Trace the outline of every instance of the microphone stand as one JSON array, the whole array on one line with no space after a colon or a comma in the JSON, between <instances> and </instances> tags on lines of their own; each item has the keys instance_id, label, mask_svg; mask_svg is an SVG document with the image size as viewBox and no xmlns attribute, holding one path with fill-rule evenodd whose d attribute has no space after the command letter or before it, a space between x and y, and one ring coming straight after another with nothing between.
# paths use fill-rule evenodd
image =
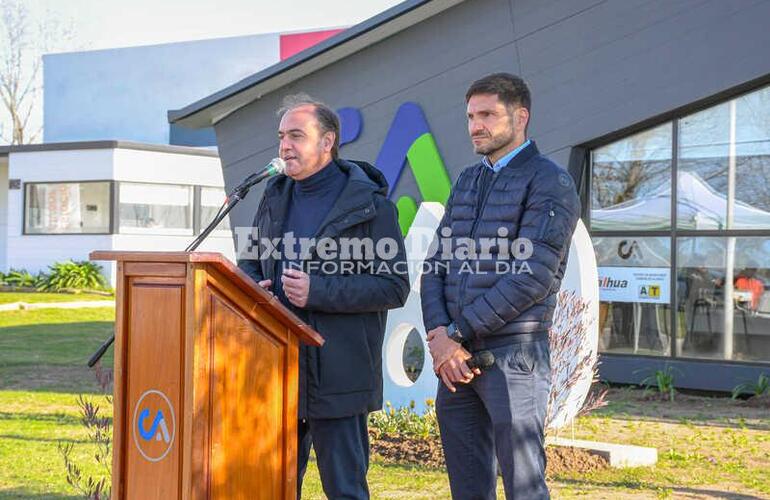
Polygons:
<instances>
[{"instance_id":1,"label":"microphone stand","mask_svg":"<svg viewBox=\"0 0 770 500\"><path fill-rule=\"evenodd\" d=\"M239 186L228 196L212 221L184 250L186 252L191 252L198 248L198 247L229 213L247 194L251 186L241 187Z\"/></svg>"},{"instance_id":2,"label":"microphone stand","mask_svg":"<svg viewBox=\"0 0 770 500\"><path fill-rule=\"evenodd\" d=\"M264 179L262 178L249 179L236 188L226 197L225 201L218 211L215 217L209 225L185 248L184 252L191 252L195 250L241 200L246 196L253 185ZM115 339L114 332L111 337L101 345L88 361L87 365L90 369L98 362Z\"/></svg>"}]
</instances>

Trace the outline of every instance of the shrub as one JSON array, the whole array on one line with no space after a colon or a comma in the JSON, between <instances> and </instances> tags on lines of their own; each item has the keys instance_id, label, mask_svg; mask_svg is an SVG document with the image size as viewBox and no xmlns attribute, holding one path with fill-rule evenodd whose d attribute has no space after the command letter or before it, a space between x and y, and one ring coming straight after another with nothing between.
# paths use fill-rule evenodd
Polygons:
<instances>
[{"instance_id":1,"label":"shrub","mask_svg":"<svg viewBox=\"0 0 770 500\"><path fill-rule=\"evenodd\" d=\"M437 419L433 400L427 398L425 402L426 410L421 416L414 411L415 405L414 400L407 406L396 409L388 402L383 410L371 413L369 419L369 429L380 435L395 435L410 436L425 439L439 435Z\"/></svg>"},{"instance_id":2,"label":"shrub","mask_svg":"<svg viewBox=\"0 0 770 500\"><path fill-rule=\"evenodd\" d=\"M676 391L674 383L675 381L673 370L670 366L666 366L664 370L657 370L651 375L642 380L641 383L645 388L645 393L649 394L657 392L661 399L669 399L669 401L674 401Z\"/></svg>"},{"instance_id":3,"label":"shrub","mask_svg":"<svg viewBox=\"0 0 770 500\"><path fill-rule=\"evenodd\" d=\"M766 394L770 394L770 377L769 377L763 373L760 374L756 383L750 382L740 384L733 389L732 394L732 399L737 399L742 393L747 393L755 397L760 397Z\"/></svg>"},{"instance_id":4,"label":"shrub","mask_svg":"<svg viewBox=\"0 0 770 500\"><path fill-rule=\"evenodd\" d=\"M40 285L40 275L36 276L24 270L11 269L7 275L4 275L4 280L5 284L15 287L22 287L33 288Z\"/></svg>"},{"instance_id":5,"label":"shrub","mask_svg":"<svg viewBox=\"0 0 770 500\"><path fill-rule=\"evenodd\" d=\"M73 459L72 452L75 447L75 443L67 443L60 441L58 447L66 472L66 480L68 484L85 498L92 500L110 499L111 495L112 437L112 418L100 414L100 406L91 399L80 394L76 400L80 410L81 422L87 433L86 442L95 445L96 449L92 457L98 466L99 472L96 476L87 475L83 472L83 468ZM113 375L111 370L104 369L97 363L94 373L101 388L104 401L107 406L112 406L112 383Z\"/></svg>"},{"instance_id":6,"label":"shrub","mask_svg":"<svg viewBox=\"0 0 770 500\"><path fill-rule=\"evenodd\" d=\"M84 290L103 290L107 286L105 277L101 274L101 266L89 261L69 261L61 263L57 262L49 267L50 271L38 286L38 290L45 291Z\"/></svg>"}]
</instances>

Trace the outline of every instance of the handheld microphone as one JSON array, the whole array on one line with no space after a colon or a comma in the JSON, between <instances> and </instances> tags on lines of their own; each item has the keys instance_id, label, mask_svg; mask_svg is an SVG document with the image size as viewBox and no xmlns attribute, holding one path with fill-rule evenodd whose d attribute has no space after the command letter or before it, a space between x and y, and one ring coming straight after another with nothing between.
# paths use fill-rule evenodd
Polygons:
<instances>
[{"instance_id":1,"label":"handheld microphone","mask_svg":"<svg viewBox=\"0 0 770 500\"><path fill-rule=\"evenodd\" d=\"M467 366L471 369L477 368L481 370L487 369L494 365L495 361L495 357L490 351L484 350L485 351L480 351L472 356L471 358L466 361Z\"/></svg>"},{"instance_id":2,"label":"handheld microphone","mask_svg":"<svg viewBox=\"0 0 770 500\"><path fill-rule=\"evenodd\" d=\"M483 351L479 351L466 361L467 366L472 370L477 368L483 371L493 366L495 362L495 356L489 351L485 350ZM439 377L438 372L435 376Z\"/></svg>"},{"instance_id":3,"label":"handheld microphone","mask_svg":"<svg viewBox=\"0 0 770 500\"><path fill-rule=\"evenodd\" d=\"M286 166L285 161L280 158L274 158L270 163L258 172L255 173L246 178L233 192L241 192L248 191L251 187L267 178L279 175L284 174Z\"/></svg>"}]
</instances>

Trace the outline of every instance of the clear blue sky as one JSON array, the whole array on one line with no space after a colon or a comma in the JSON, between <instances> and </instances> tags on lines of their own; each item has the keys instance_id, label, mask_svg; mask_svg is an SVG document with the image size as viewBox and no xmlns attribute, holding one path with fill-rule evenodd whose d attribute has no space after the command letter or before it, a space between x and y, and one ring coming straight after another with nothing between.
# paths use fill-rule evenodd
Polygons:
<instances>
[{"instance_id":1,"label":"clear blue sky","mask_svg":"<svg viewBox=\"0 0 770 500\"><path fill-rule=\"evenodd\" d=\"M336 27L353 25L397 4L400 0L132 0L25 0L35 18L48 11L60 18L72 20L74 44L63 48L96 49L153 44L180 41L283 31L297 31L323 27Z\"/></svg>"}]
</instances>

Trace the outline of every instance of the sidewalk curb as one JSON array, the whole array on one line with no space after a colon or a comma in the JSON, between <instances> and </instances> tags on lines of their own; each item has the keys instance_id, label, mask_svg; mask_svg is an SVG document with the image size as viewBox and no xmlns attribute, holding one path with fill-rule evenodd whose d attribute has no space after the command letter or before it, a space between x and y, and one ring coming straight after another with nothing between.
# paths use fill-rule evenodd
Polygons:
<instances>
[{"instance_id":1,"label":"sidewalk curb","mask_svg":"<svg viewBox=\"0 0 770 500\"><path fill-rule=\"evenodd\" d=\"M102 307L115 307L115 300L99 300L97 301L85 301L63 302L47 302L35 303L17 302L4 304L0 304L0 312L7 311L46 309L52 308L67 309L89 308Z\"/></svg>"}]
</instances>

